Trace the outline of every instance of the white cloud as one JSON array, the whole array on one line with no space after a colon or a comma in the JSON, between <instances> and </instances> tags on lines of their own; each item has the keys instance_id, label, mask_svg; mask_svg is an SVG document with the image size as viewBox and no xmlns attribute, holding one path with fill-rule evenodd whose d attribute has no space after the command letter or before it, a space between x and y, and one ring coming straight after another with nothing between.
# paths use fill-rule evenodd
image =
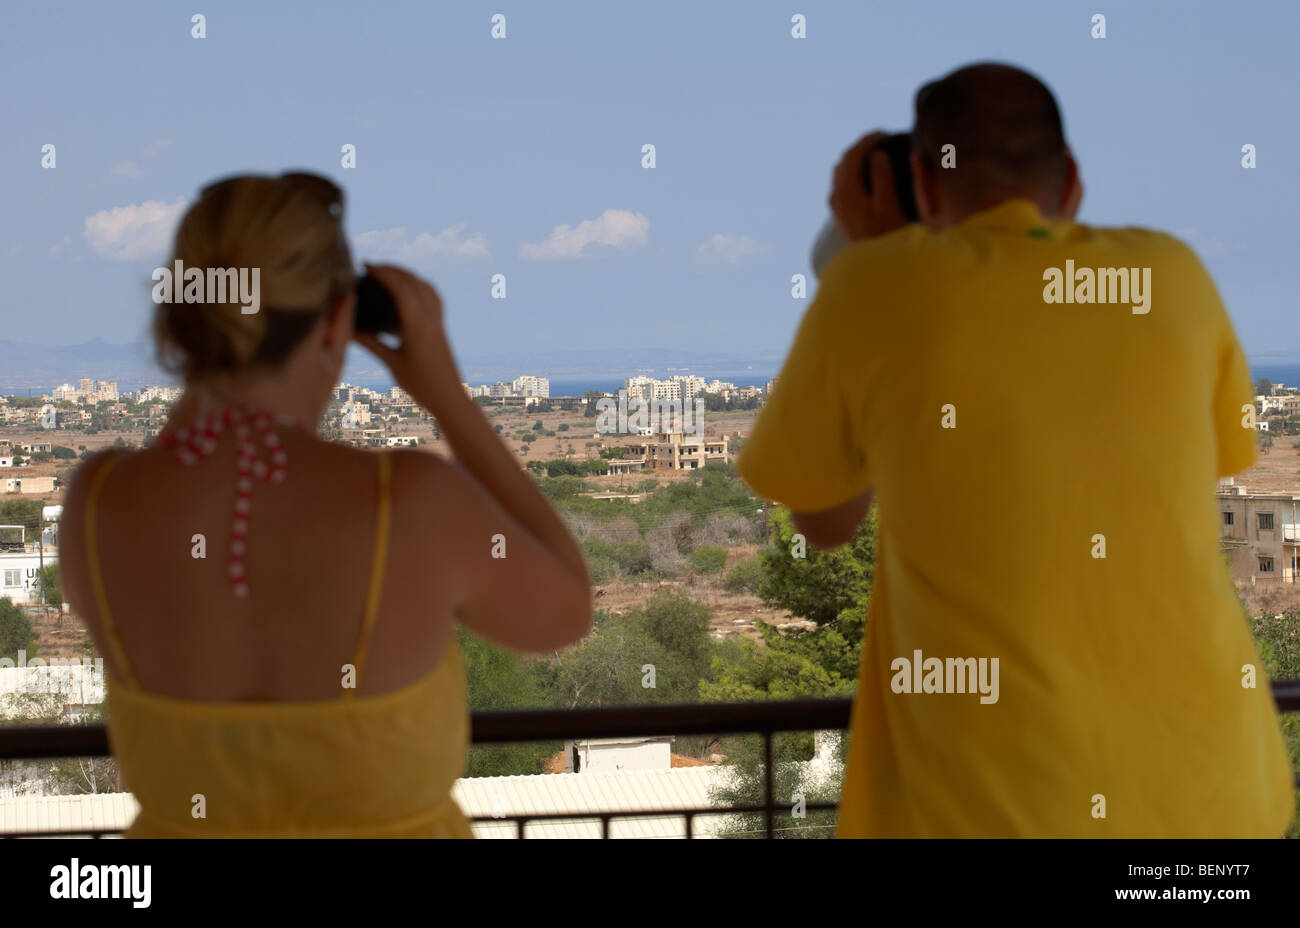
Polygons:
<instances>
[{"instance_id":1,"label":"white cloud","mask_svg":"<svg viewBox=\"0 0 1300 928\"><path fill-rule=\"evenodd\" d=\"M767 252L771 246L758 242L750 237L719 233L697 248L698 254L707 259L733 264L737 264L747 257Z\"/></svg>"},{"instance_id":2,"label":"white cloud","mask_svg":"<svg viewBox=\"0 0 1300 928\"><path fill-rule=\"evenodd\" d=\"M131 177L138 177L141 173L140 169L136 163L131 161L112 166L111 171L112 175Z\"/></svg>"},{"instance_id":3,"label":"white cloud","mask_svg":"<svg viewBox=\"0 0 1300 928\"><path fill-rule=\"evenodd\" d=\"M363 232L353 240L358 251L392 256L401 261L421 263L436 257L449 257L459 259L471 259L486 258L488 254L485 237L482 232L466 236L462 235L465 224L445 228L436 235L424 231L408 240L406 227Z\"/></svg>"},{"instance_id":4,"label":"white cloud","mask_svg":"<svg viewBox=\"0 0 1300 928\"><path fill-rule=\"evenodd\" d=\"M48 253L52 256L58 256L65 250L72 245L73 240L71 234L65 236L61 242L54 245L48 249Z\"/></svg>"},{"instance_id":5,"label":"white cloud","mask_svg":"<svg viewBox=\"0 0 1300 928\"><path fill-rule=\"evenodd\" d=\"M1206 234L1195 228L1185 228L1174 231L1174 235L1192 247L1198 254L1202 258L1220 257L1229 254L1247 251L1247 244L1241 240L1225 241L1211 234Z\"/></svg>"},{"instance_id":6,"label":"white cloud","mask_svg":"<svg viewBox=\"0 0 1300 928\"><path fill-rule=\"evenodd\" d=\"M100 256L118 260L135 260L161 255L168 249L181 216L188 205L185 197L178 197L174 203L168 204L157 200L117 207L99 212L85 219L83 236L94 252Z\"/></svg>"},{"instance_id":7,"label":"white cloud","mask_svg":"<svg viewBox=\"0 0 1300 928\"><path fill-rule=\"evenodd\" d=\"M161 150L173 144L172 139L159 139L145 146L142 150L146 156L154 156L161 152Z\"/></svg>"},{"instance_id":8,"label":"white cloud","mask_svg":"<svg viewBox=\"0 0 1300 928\"><path fill-rule=\"evenodd\" d=\"M524 244L521 248L521 256L527 259L577 258L581 256L588 245L600 245L621 248L645 244L648 240L649 220L639 212L609 209L593 220L583 220L575 228L566 224L555 227L545 241L537 244Z\"/></svg>"}]
</instances>

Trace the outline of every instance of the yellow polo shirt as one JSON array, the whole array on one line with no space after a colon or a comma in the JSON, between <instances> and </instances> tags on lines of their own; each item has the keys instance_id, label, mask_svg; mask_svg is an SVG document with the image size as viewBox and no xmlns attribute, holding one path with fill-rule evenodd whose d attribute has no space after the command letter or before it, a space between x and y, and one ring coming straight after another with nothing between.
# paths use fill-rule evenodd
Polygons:
<instances>
[{"instance_id":1,"label":"yellow polo shirt","mask_svg":"<svg viewBox=\"0 0 1300 928\"><path fill-rule=\"evenodd\" d=\"M1241 471L1256 459L1256 432L1242 419L1253 393L1247 366L1213 282L1192 251L1165 233L1045 221L1032 203L1011 200L937 234L915 225L851 246L830 262L772 393L740 455L740 473L755 490L798 511L828 510L872 487L880 510L877 561L840 812L840 836L1281 836L1294 816L1292 774L1264 672L1220 552L1215 477ZM1257 668L1256 687L1243 687L1246 664ZM1112 269L1130 269L1127 294Z\"/></svg>"}]
</instances>

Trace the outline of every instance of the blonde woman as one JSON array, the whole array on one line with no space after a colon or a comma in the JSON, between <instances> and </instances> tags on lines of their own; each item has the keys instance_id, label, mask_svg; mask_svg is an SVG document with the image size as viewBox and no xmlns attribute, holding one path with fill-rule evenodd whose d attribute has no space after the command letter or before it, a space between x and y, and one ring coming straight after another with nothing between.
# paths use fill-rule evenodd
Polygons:
<instances>
[{"instance_id":1,"label":"blonde woman","mask_svg":"<svg viewBox=\"0 0 1300 928\"><path fill-rule=\"evenodd\" d=\"M355 275L342 231L342 192L323 177L238 176L207 187L179 225L171 267L260 269L260 310L244 314L238 301L158 304L153 330L161 361L184 379L185 391L157 442L144 450L102 452L79 469L66 501L61 567L69 598L88 625L109 671L107 714L112 751L142 810L128 833L134 836L470 836L469 826L449 795L468 748L465 686L453 630L457 622L497 645L541 652L578 640L590 627L590 581L580 552L564 526L464 391L443 327L440 300L430 285L395 267L369 268L396 301L403 339L397 349L353 332ZM457 463L417 451L369 452L321 441L315 431L354 337L387 364L397 382L437 419Z\"/></svg>"}]
</instances>

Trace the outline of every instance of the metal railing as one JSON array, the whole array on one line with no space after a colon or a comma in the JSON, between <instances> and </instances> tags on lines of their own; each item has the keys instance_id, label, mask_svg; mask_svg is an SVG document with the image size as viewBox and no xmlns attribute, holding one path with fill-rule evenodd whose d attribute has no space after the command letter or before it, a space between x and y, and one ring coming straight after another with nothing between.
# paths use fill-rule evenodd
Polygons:
<instances>
[{"instance_id":1,"label":"metal railing","mask_svg":"<svg viewBox=\"0 0 1300 928\"><path fill-rule=\"evenodd\" d=\"M696 816L762 815L767 839L775 836L773 736L781 733L847 729L852 705L850 699L811 699L724 704L720 703L565 710L480 711L472 714L471 741L476 745L577 740L599 738L710 735L760 735L763 740L763 803L752 804L557 813L529 813L472 817L475 822L513 822L521 839L528 823L601 820L602 837L608 837L613 819L679 816L686 818L686 838L694 837ZM107 732L103 725L81 726L0 727L0 760L101 756L109 755ZM1300 679L1273 682L1272 690L1279 712L1300 712ZM0 833L0 837L102 836L120 834L120 829ZM835 803L807 803L804 808L809 811L833 811Z\"/></svg>"}]
</instances>

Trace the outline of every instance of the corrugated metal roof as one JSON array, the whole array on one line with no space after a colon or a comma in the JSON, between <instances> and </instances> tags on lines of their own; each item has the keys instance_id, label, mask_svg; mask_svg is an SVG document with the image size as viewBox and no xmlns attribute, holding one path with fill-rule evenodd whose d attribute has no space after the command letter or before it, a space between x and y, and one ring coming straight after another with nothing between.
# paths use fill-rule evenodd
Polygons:
<instances>
[{"instance_id":1,"label":"corrugated metal roof","mask_svg":"<svg viewBox=\"0 0 1300 928\"><path fill-rule=\"evenodd\" d=\"M710 790L727 783L729 767L690 767L680 768L608 772L460 779L453 789L453 796L467 816L504 816L537 813L575 813L710 807ZM665 838L685 838L685 817L677 815L611 820L610 837ZM526 823L526 838L600 838L601 830L600 818ZM476 822L475 835L481 838L514 838L518 832L516 822ZM702 837L716 832L723 816L697 817L693 833Z\"/></svg>"},{"instance_id":2,"label":"corrugated metal roof","mask_svg":"<svg viewBox=\"0 0 1300 928\"><path fill-rule=\"evenodd\" d=\"M21 797L0 800L0 832L42 833L68 831L118 830L125 828L136 816L139 806L130 793L110 793L89 795Z\"/></svg>"},{"instance_id":3,"label":"corrugated metal roof","mask_svg":"<svg viewBox=\"0 0 1300 928\"><path fill-rule=\"evenodd\" d=\"M675 807L711 807L710 790L727 783L728 767L690 767L684 768L461 779L453 786L452 795L467 816L503 816L515 814L612 812ZM138 813L138 805L130 793L0 799L0 831L34 833L126 828ZM616 838L685 838L685 818L678 814L611 820L610 835ZM536 822L525 825L526 838L600 838L602 829L598 817L557 822ZM515 822L475 822L473 826L477 838L516 838ZM695 818L694 835L701 837L713 835L726 817L719 815Z\"/></svg>"}]
</instances>

